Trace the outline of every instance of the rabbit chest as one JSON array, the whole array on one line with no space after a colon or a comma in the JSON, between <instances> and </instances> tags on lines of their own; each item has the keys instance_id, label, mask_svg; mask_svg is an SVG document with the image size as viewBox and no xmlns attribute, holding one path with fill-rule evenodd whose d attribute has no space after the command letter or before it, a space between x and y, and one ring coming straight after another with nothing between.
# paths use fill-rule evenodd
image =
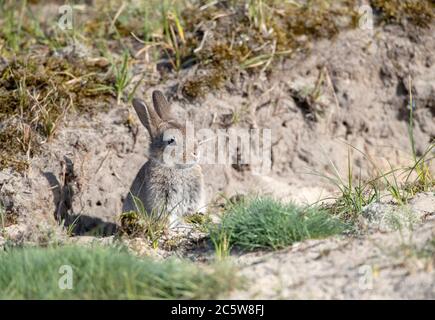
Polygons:
<instances>
[{"instance_id":1,"label":"rabbit chest","mask_svg":"<svg viewBox=\"0 0 435 320\"><path fill-rule=\"evenodd\" d=\"M163 205L167 211L178 216L181 216L197 212L201 208L203 199L203 179L200 166L196 165L189 168L181 169L166 167L155 167L149 171L148 192L147 201L147 207L151 208L155 208Z\"/></svg>"}]
</instances>

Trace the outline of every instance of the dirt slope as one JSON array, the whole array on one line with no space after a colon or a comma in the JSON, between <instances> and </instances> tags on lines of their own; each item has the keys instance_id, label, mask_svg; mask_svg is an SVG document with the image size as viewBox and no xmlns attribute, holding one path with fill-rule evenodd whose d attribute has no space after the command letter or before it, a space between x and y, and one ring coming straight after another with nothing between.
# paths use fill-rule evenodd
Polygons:
<instances>
[{"instance_id":1,"label":"dirt slope","mask_svg":"<svg viewBox=\"0 0 435 320\"><path fill-rule=\"evenodd\" d=\"M433 26L428 30L404 30L398 26L389 26L372 34L358 29L341 33L335 41L326 40L314 43L310 54L296 55L293 59L275 67L272 73L256 78L242 77L236 82L230 83L225 90L206 96L201 102L191 103L181 98L176 91L181 80L171 80L159 86L169 97L177 114L192 121L196 128L208 128L243 127L272 129L272 171L266 176L253 175L249 169L218 165L205 165L206 180L208 201L212 201L219 191L230 195L243 192L269 193L284 199L293 199L303 202L312 202L326 196L330 190L323 180L307 173L318 172L324 174L332 171L331 161L345 177L347 170L348 143L366 153L379 168L388 170L388 162L394 167L408 164L411 157L407 129L408 75L412 76L414 98L416 102L415 123L416 150L420 155L435 135L434 107L435 85ZM3 198L19 212L19 219L33 229L40 224L55 225L54 215L62 194L56 184L62 184L62 162L66 156L74 164L73 191L69 214L96 217L83 223L93 225L101 221L115 222L116 215L120 213L122 200L136 173L145 161L148 138L143 127L139 125L131 106L109 106L109 111L91 116L71 116L52 142L45 145L43 154L33 159L31 169L24 176L4 169L0 174L0 188ZM376 172L358 151L353 153L354 172L366 178ZM141 94L147 99L155 87L142 89ZM309 96L317 85L320 93L316 99ZM236 113L239 121L228 122ZM134 119L133 129L128 119Z\"/></svg>"},{"instance_id":2,"label":"dirt slope","mask_svg":"<svg viewBox=\"0 0 435 320\"><path fill-rule=\"evenodd\" d=\"M318 172L323 174L331 172L331 161L345 177L347 169L348 143L364 152L382 169L408 164L411 157L407 130L409 85L408 79L411 75L415 104L415 124L416 150L420 155L435 136L435 70L433 52L435 52L434 25L426 30L389 26L377 29L372 33L359 29L343 32L334 40L324 40L314 43L309 54L296 53L291 60L284 60L271 71L255 78L244 72L221 91L208 94L203 100L193 103L182 97L179 86L191 71L183 71L178 79L169 80L157 86L144 88L137 94L148 99L153 89L160 88L166 93L180 117L189 119L199 128L247 127L272 129L272 171L266 176L253 175L248 168L214 165L205 165L208 202L212 202L220 192L230 195L251 192L273 195L282 199L311 203L329 195L334 190L321 179L307 173ZM22 175L7 169L0 172L0 196L8 211L17 215L17 224L9 229L9 237L16 242L33 241L41 243L67 238L65 231L58 226L61 219L66 219L65 224L77 223L76 235L82 235L98 227L106 237L113 234L125 195L138 170L147 159L146 154L148 139L144 129L136 119L131 106L113 106L106 112L88 116L70 116L53 141L43 146L42 154L32 159L30 170ZM251 289L233 294L236 298L435 298L433 271L425 261L417 258L415 263L405 255L394 256L407 242L402 232L384 233L378 231L360 238L336 238L304 242L279 252L246 254L237 258L242 274L251 280ZM433 207L427 207L429 217L415 229L412 245L423 246L434 233ZM362 155L354 152L352 160L354 171L367 179L375 170ZM361 289L360 273L365 264L373 268L373 289ZM429 193L425 197L433 201L434 193ZM67 180L69 188L62 188Z\"/></svg>"}]
</instances>

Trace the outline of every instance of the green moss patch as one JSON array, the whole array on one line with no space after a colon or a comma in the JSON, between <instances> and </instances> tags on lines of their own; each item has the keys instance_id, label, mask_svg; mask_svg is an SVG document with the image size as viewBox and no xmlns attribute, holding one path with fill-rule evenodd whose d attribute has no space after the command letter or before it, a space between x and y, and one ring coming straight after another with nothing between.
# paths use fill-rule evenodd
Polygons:
<instances>
[{"instance_id":1,"label":"green moss patch","mask_svg":"<svg viewBox=\"0 0 435 320\"><path fill-rule=\"evenodd\" d=\"M428 27L432 22L435 14L434 9L434 2L429 0L372 0L371 5L381 13L381 16L384 21L396 23L402 22L406 20L420 27Z\"/></svg>"}]
</instances>

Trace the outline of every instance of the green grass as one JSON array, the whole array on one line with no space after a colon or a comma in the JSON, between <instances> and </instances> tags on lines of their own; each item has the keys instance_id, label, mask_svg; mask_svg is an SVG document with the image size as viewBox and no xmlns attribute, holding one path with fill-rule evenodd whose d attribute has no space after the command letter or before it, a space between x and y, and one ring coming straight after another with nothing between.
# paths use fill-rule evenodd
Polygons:
<instances>
[{"instance_id":1,"label":"green grass","mask_svg":"<svg viewBox=\"0 0 435 320\"><path fill-rule=\"evenodd\" d=\"M230 247L235 246L244 250L267 249L279 249L290 245L298 241L313 238L322 238L343 232L346 228L345 224L335 217L331 216L328 212L319 208L305 208L297 206L293 204L285 204L271 198L265 197L261 198L252 198L235 204L229 207L224 214L220 223L210 227L210 237L218 252Z\"/></svg>"},{"instance_id":2,"label":"green grass","mask_svg":"<svg viewBox=\"0 0 435 320\"><path fill-rule=\"evenodd\" d=\"M356 221L355 220L362 211L364 207L375 201L379 201L381 196L381 189L378 182L380 178L376 178L369 181L363 181L360 174L356 182L354 180L351 153L352 149L362 153L364 157L370 161L364 153L357 149L349 145L347 163L347 179L343 178L339 171L332 161L330 163L333 170L332 174L312 173L325 179L337 189L338 195L335 197L323 199L318 202L326 200L335 200L332 204L323 205L330 213L352 223Z\"/></svg>"},{"instance_id":3,"label":"green grass","mask_svg":"<svg viewBox=\"0 0 435 320\"><path fill-rule=\"evenodd\" d=\"M129 58L129 53L125 50L122 55L121 62L116 62L110 59L112 67L112 71L115 79L114 80L113 88L115 92L117 99L117 103L120 104L125 90L131 82L132 78L131 71L128 64Z\"/></svg>"},{"instance_id":4,"label":"green grass","mask_svg":"<svg viewBox=\"0 0 435 320\"><path fill-rule=\"evenodd\" d=\"M233 273L228 266L221 265L210 267L210 270L204 270L188 262L173 259L162 261L154 261L149 258L142 259L135 257L120 249L113 249L97 247L87 248L70 246L68 247L36 248L15 248L0 253L0 299L213 299L229 291L236 282ZM71 266L73 272L72 289L59 289L59 281L66 273L60 273L59 269L65 265Z\"/></svg>"}]
</instances>

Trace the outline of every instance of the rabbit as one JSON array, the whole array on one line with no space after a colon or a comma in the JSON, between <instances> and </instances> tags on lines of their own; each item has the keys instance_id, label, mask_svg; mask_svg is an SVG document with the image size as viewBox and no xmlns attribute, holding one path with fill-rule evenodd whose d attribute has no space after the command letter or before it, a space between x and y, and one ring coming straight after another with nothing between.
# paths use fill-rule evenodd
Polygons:
<instances>
[{"instance_id":1,"label":"rabbit","mask_svg":"<svg viewBox=\"0 0 435 320\"><path fill-rule=\"evenodd\" d=\"M181 147L186 139L186 127L177 122L172 116L169 103L160 91L154 91L152 97L154 109L141 100L136 98L131 102L141 122L147 130L150 136L149 159L141 168L133 182L123 205L123 212L138 211L137 203L139 199L147 213L163 210L167 213L170 225L177 225L182 221L182 217L191 214L204 211L204 186L202 169L199 163L199 157L195 152L198 144L194 143L194 152L188 153L184 149L182 155L184 161L178 161L166 156L170 148Z\"/></svg>"}]
</instances>

